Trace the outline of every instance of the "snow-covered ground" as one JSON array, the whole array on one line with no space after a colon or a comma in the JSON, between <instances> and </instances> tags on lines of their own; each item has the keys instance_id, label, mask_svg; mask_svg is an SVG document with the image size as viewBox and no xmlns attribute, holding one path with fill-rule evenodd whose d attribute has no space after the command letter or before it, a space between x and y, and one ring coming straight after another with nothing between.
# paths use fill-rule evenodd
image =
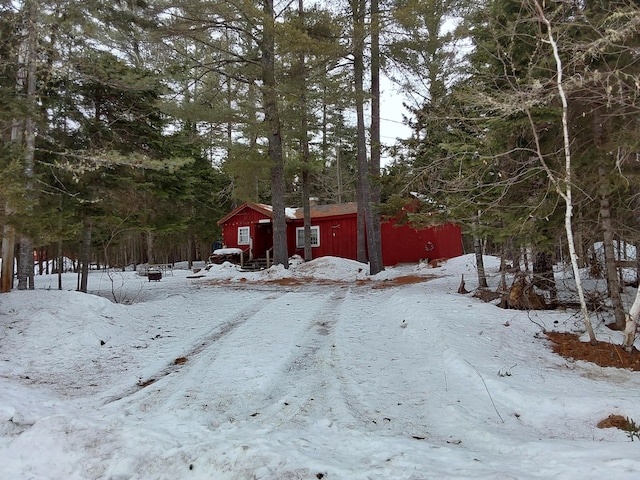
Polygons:
<instances>
[{"instance_id":1,"label":"snow-covered ground","mask_svg":"<svg viewBox=\"0 0 640 480\"><path fill-rule=\"evenodd\" d=\"M155 283L132 272L90 274L89 295L75 292L75 275L64 274L64 291L57 291L57 277L36 277L36 291L16 291L0 296L0 479L34 479L199 479L203 480L250 479L640 479L640 445L618 429L597 429L597 422L613 413L640 421L640 373L567 360L552 353L540 329L579 331L581 324L574 312L523 312L501 309L456 291L463 272L469 291L476 286L472 256L463 256L434 269L419 265L390 268L370 280L362 264L332 257L256 273L242 273L229 263L198 272L176 269ZM429 281L397 286L393 279L404 275L433 276ZM598 324L598 337L620 343L622 337ZM497 262L487 258L494 285Z\"/></svg>"}]
</instances>

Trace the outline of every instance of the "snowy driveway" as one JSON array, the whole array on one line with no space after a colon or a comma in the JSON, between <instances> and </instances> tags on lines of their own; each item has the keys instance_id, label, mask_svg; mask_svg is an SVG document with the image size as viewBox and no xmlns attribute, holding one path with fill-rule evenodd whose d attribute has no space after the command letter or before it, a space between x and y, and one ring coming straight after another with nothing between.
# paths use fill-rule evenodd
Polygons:
<instances>
[{"instance_id":1,"label":"snowy driveway","mask_svg":"<svg viewBox=\"0 0 640 480\"><path fill-rule=\"evenodd\" d=\"M637 448L620 432L594 429L595 422L610 413L623 412L640 418L637 395L640 379L630 372L573 364L551 353L539 337L539 326L567 320L566 314L554 312L529 317L526 312L505 311L455 293L458 271L454 275L412 285L390 286L382 283L322 282L288 286L240 281L216 283L207 278L189 279L180 271L158 283L146 283L134 276L122 276L124 303L116 304L98 296L66 291L11 292L0 300L0 479L323 479L594 478L615 470L615 478L638 478ZM93 291L109 298L114 283L95 280Z\"/></svg>"}]
</instances>

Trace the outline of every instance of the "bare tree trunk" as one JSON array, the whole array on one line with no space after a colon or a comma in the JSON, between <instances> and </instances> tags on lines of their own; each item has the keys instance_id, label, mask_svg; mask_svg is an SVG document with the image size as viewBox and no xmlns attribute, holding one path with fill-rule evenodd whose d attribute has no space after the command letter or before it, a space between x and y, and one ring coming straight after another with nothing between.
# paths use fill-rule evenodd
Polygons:
<instances>
[{"instance_id":1,"label":"bare tree trunk","mask_svg":"<svg viewBox=\"0 0 640 480\"><path fill-rule=\"evenodd\" d=\"M626 351L631 352L633 349L638 323L640 319L640 285L636 291L636 296L628 314L625 319L625 333L623 345L624 345Z\"/></svg>"},{"instance_id":2,"label":"bare tree trunk","mask_svg":"<svg viewBox=\"0 0 640 480\"><path fill-rule=\"evenodd\" d=\"M24 138L25 146L23 160L23 169L25 177L25 195L27 199L27 213L33 213L31 204L33 193L34 161L35 145L35 122L33 118L37 106L36 102L37 50L37 37L35 17L37 13L35 0L25 4L27 11L27 22L26 29L27 33L26 52L26 80L26 94L28 110L24 123ZM18 290L34 289L33 241L29 235L23 232L20 236L20 257L18 272Z\"/></svg>"},{"instance_id":3,"label":"bare tree trunk","mask_svg":"<svg viewBox=\"0 0 640 480\"><path fill-rule=\"evenodd\" d=\"M616 268L618 275L618 280L621 292L625 289L624 273L624 269L621 267L619 262L623 260L622 253L624 249L624 260L627 260L626 255L626 242L621 242L620 238L617 238L616 241L617 249L616 264Z\"/></svg>"},{"instance_id":4,"label":"bare tree trunk","mask_svg":"<svg viewBox=\"0 0 640 480\"><path fill-rule=\"evenodd\" d=\"M369 169L367 158L364 116L364 69L365 27L365 0L351 0L353 20L353 33L354 83L357 125L357 166L358 172L357 195L358 210L357 217L357 260L363 263L368 263L366 239L367 231L366 232L367 219L370 215L370 202Z\"/></svg>"},{"instance_id":5,"label":"bare tree trunk","mask_svg":"<svg viewBox=\"0 0 640 480\"><path fill-rule=\"evenodd\" d=\"M273 243L274 253L273 262L288 268L288 257L285 206L284 160L282 144L281 124L278 107L275 72L275 15L273 7L273 0L263 0L264 21L263 30L263 36L260 46L262 56L261 61L263 88L263 101L265 120L268 130L269 156L272 162L271 183L272 187Z\"/></svg>"},{"instance_id":6,"label":"bare tree trunk","mask_svg":"<svg viewBox=\"0 0 640 480\"><path fill-rule=\"evenodd\" d=\"M311 226L311 215L310 192L310 175L304 166L305 169L302 174L302 184L303 206L304 250L303 254L305 262L312 260ZM308 154L308 144L307 146L307 156Z\"/></svg>"},{"instance_id":7,"label":"bare tree trunk","mask_svg":"<svg viewBox=\"0 0 640 480\"><path fill-rule=\"evenodd\" d=\"M540 161L549 178L555 186L556 190L565 202L565 227L569 252L575 280L586 330L589 336L591 344L595 345L597 341L588 311L580 274L572 225L573 202L572 197L572 178L571 145L569 134L568 115L568 105L563 83L563 66L552 26L539 3L535 0L535 8L541 20L545 25L547 30L548 41L552 48L556 67L556 85L562 104L562 125L565 166L565 172L562 185L558 180L548 166L543 156L538 136L529 112L527 112L536 144L536 150Z\"/></svg>"},{"instance_id":8,"label":"bare tree trunk","mask_svg":"<svg viewBox=\"0 0 640 480\"><path fill-rule=\"evenodd\" d=\"M2 261L0 283L0 293L5 293L10 292L13 287L15 244L15 229L10 225L5 225L4 227L2 241Z\"/></svg>"},{"instance_id":9,"label":"bare tree trunk","mask_svg":"<svg viewBox=\"0 0 640 480\"><path fill-rule=\"evenodd\" d=\"M87 293L88 279L91 261L91 249L92 227L92 223L91 218L87 216L84 220L83 225L83 237L80 262L81 262L80 274L78 290L85 293Z\"/></svg>"},{"instance_id":10,"label":"bare tree trunk","mask_svg":"<svg viewBox=\"0 0 640 480\"><path fill-rule=\"evenodd\" d=\"M482 246L480 238L478 236L474 236L473 239L476 262L478 281L478 288L488 288L488 286L483 259Z\"/></svg>"},{"instance_id":11,"label":"bare tree trunk","mask_svg":"<svg viewBox=\"0 0 640 480\"><path fill-rule=\"evenodd\" d=\"M635 244L636 258L635 257L636 263L636 284L640 289L640 242L636 242Z\"/></svg>"},{"instance_id":12,"label":"bare tree trunk","mask_svg":"<svg viewBox=\"0 0 640 480\"><path fill-rule=\"evenodd\" d=\"M636 280L637 290L636 295L628 314L625 318L625 331L623 344L626 352L632 352L637 330L638 323L640 320L640 242L636 242L635 246L636 248L636 259L637 263L636 276Z\"/></svg>"},{"instance_id":13,"label":"bare tree trunk","mask_svg":"<svg viewBox=\"0 0 640 480\"><path fill-rule=\"evenodd\" d=\"M146 234L146 242L147 264L156 264L155 254L155 250L154 245L155 236L153 231L149 230Z\"/></svg>"},{"instance_id":14,"label":"bare tree trunk","mask_svg":"<svg viewBox=\"0 0 640 480\"><path fill-rule=\"evenodd\" d=\"M506 257L505 259L506 254L504 249L504 247L500 257L500 282L498 286L497 291L502 293L506 292L508 288L506 280Z\"/></svg>"},{"instance_id":15,"label":"bare tree trunk","mask_svg":"<svg viewBox=\"0 0 640 480\"><path fill-rule=\"evenodd\" d=\"M368 254L371 276L385 270L382 256L381 217L377 206L381 200L381 195L379 183L381 160L380 104L380 16L378 0L371 0L371 125L370 129L371 141L371 159L369 172L371 177L370 194L370 215L367 223L368 239Z\"/></svg>"},{"instance_id":16,"label":"bare tree trunk","mask_svg":"<svg viewBox=\"0 0 640 480\"><path fill-rule=\"evenodd\" d=\"M550 253L542 251L540 251L535 254L533 265L533 285L541 289L549 292L551 302L557 302L557 289L553 267L553 261Z\"/></svg>"},{"instance_id":17,"label":"bare tree trunk","mask_svg":"<svg viewBox=\"0 0 640 480\"><path fill-rule=\"evenodd\" d=\"M300 148L302 156L302 189L304 240L304 260L309 262L312 258L311 227L311 216L310 193L311 182L310 161L310 153L308 137L308 131L307 78L305 52L299 53L300 109L301 113L300 124ZM303 0L298 0L298 13L301 20L301 27L304 27L304 4Z\"/></svg>"},{"instance_id":18,"label":"bare tree trunk","mask_svg":"<svg viewBox=\"0 0 640 480\"><path fill-rule=\"evenodd\" d=\"M62 237L60 236L58 240L57 247L58 269L57 276L58 286L58 290L62 290L62 276L64 265L63 250L63 246Z\"/></svg>"},{"instance_id":19,"label":"bare tree trunk","mask_svg":"<svg viewBox=\"0 0 640 480\"><path fill-rule=\"evenodd\" d=\"M338 204L342 203L342 194L343 188L342 184L341 157L341 143L338 143L338 146L336 148L336 164L337 186L337 202Z\"/></svg>"},{"instance_id":20,"label":"bare tree trunk","mask_svg":"<svg viewBox=\"0 0 640 480\"><path fill-rule=\"evenodd\" d=\"M575 234L576 242L576 253L578 257L578 263L579 267L585 267L588 263L585 253L583 235L583 228L582 213L580 210L578 214L578 219L577 226Z\"/></svg>"},{"instance_id":21,"label":"bare tree trunk","mask_svg":"<svg viewBox=\"0 0 640 480\"><path fill-rule=\"evenodd\" d=\"M18 264L18 290L34 289L33 281L34 275L33 243L29 236L22 236L19 241L20 245L19 252L20 258Z\"/></svg>"},{"instance_id":22,"label":"bare tree trunk","mask_svg":"<svg viewBox=\"0 0 640 480\"><path fill-rule=\"evenodd\" d=\"M611 211L606 189L606 176L603 168L599 167L598 171L601 183L600 190L601 197L600 208L601 227L603 234L603 245L605 261L605 268L607 279L608 292L614 309L615 323L617 329L621 330L625 328L625 318L624 309L620 292L620 287L616 265L613 232L611 217Z\"/></svg>"},{"instance_id":23,"label":"bare tree trunk","mask_svg":"<svg viewBox=\"0 0 640 480\"><path fill-rule=\"evenodd\" d=\"M477 274L478 280L478 288L488 288L485 269L483 259L483 253L482 244L481 240L477 231L479 227L479 217L480 213L474 218L474 227L473 240L474 250L476 261Z\"/></svg>"}]
</instances>

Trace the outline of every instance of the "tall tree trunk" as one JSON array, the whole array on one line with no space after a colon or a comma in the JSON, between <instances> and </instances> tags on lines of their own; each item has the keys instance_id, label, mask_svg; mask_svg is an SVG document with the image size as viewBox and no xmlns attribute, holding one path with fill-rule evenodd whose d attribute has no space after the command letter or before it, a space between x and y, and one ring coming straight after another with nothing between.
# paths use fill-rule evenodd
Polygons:
<instances>
[{"instance_id":1,"label":"tall tree trunk","mask_svg":"<svg viewBox=\"0 0 640 480\"><path fill-rule=\"evenodd\" d=\"M299 53L300 109L301 114L300 123L300 143L302 158L302 189L304 240L304 260L309 262L312 258L311 229L311 216L310 193L311 182L310 161L310 153L308 137L308 131L307 78L305 52ZM300 28L304 28L304 4L303 0L298 0L298 11L301 24Z\"/></svg>"},{"instance_id":2,"label":"tall tree trunk","mask_svg":"<svg viewBox=\"0 0 640 480\"><path fill-rule=\"evenodd\" d=\"M533 261L533 285L550 293L550 298L551 302L557 302L557 290L554 272L552 255L547 252L539 251L535 255Z\"/></svg>"},{"instance_id":3,"label":"tall tree trunk","mask_svg":"<svg viewBox=\"0 0 640 480\"><path fill-rule=\"evenodd\" d=\"M273 238L273 262L288 268L288 255L286 230L285 199L284 162L282 143L281 125L278 107L275 71L275 21L273 5L273 0L263 0L264 17L263 36L260 46L261 54L261 64L263 84L263 101L265 120L268 130L269 156L272 162L271 181L272 192Z\"/></svg>"},{"instance_id":4,"label":"tall tree trunk","mask_svg":"<svg viewBox=\"0 0 640 480\"><path fill-rule=\"evenodd\" d=\"M625 332L623 345L627 352L633 352L633 344L636 338L636 333L638 326L638 321L640 321L640 242L635 242L636 252L636 281L637 287L636 294L628 314L625 319Z\"/></svg>"},{"instance_id":5,"label":"tall tree trunk","mask_svg":"<svg viewBox=\"0 0 640 480\"><path fill-rule=\"evenodd\" d=\"M18 263L18 290L34 289L33 280L34 272L33 243L30 237L24 235L20 237L19 245L19 253L20 257Z\"/></svg>"},{"instance_id":6,"label":"tall tree trunk","mask_svg":"<svg viewBox=\"0 0 640 480\"><path fill-rule=\"evenodd\" d=\"M191 269L193 266L193 245L194 247L193 241L194 239L193 232L191 232L191 228L188 229L187 242L187 250L186 254L188 263L188 269Z\"/></svg>"},{"instance_id":7,"label":"tall tree trunk","mask_svg":"<svg viewBox=\"0 0 640 480\"><path fill-rule=\"evenodd\" d=\"M632 352L636 335L637 327L640 320L640 285L637 290L635 298L627 316L625 318L625 332L623 344L626 351L628 352Z\"/></svg>"},{"instance_id":8,"label":"tall tree trunk","mask_svg":"<svg viewBox=\"0 0 640 480\"><path fill-rule=\"evenodd\" d=\"M613 230L611 218L611 210L607 192L607 180L604 168L599 167L600 191L601 198L600 205L600 210L601 226L603 234L603 246L605 261L605 269L607 278L608 292L614 310L615 324L617 329L621 330L625 328L625 315L620 292L620 287L616 264Z\"/></svg>"},{"instance_id":9,"label":"tall tree trunk","mask_svg":"<svg viewBox=\"0 0 640 480\"><path fill-rule=\"evenodd\" d=\"M479 217L480 213L474 218L474 226L473 241L478 281L478 288L488 288L485 269L483 259L483 253L482 244L481 240L477 231L479 227Z\"/></svg>"},{"instance_id":10,"label":"tall tree trunk","mask_svg":"<svg viewBox=\"0 0 640 480\"><path fill-rule=\"evenodd\" d=\"M27 199L27 215L32 214L32 206L34 167L35 139L35 122L33 118L37 105L36 101L37 51L37 39L36 22L37 6L35 0L30 0L25 4L26 12L26 31L27 35L26 46L26 57L25 80L19 78L19 82L26 81L27 115L23 123L25 148L23 158L23 168L25 179L25 195ZM34 277L33 242L30 236L23 232L20 236L20 257L18 272L18 290L34 289L33 281Z\"/></svg>"},{"instance_id":11,"label":"tall tree trunk","mask_svg":"<svg viewBox=\"0 0 640 480\"><path fill-rule=\"evenodd\" d=\"M621 242L620 238L616 238L616 244L617 248L616 265L619 265L619 262L623 260L622 252L624 251L624 260L627 260L626 255L626 242ZM621 290L624 289L625 284L624 277L624 269L621 267L616 268L618 276L618 280Z\"/></svg>"},{"instance_id":12,"label":"tall tree trunk","mask_svg":"<svg viewBox=\"0 0 640 480\"><path fill-rule=\"evenodd\" d=\"M0 293L5 293L10 292L13 287L14 264L15 250L15 229L10 225L4 225L2 240L2 260L0 282ZM8 212L7 208L4 212Z\"/></svg>"},{"instance_id":13,"label":"tall tree trunk","mask_svg":"<svg viewBox=\"0 0 640 480\"><path fill-rule=\"evenodd\" d=\"M153 264L157 263L156 260L154 242L155 244L155 235L153 231L149 230L146 234L146 244L147 264Z\"/></svg>"},{"instance_id":14,"label":"tall tree trunk","mask_svg":"<svg viewBox=\"0 0 640 480\"><path fill-rule=\"evenodd\" d=\"M479 236L474 235L473 239L475 256L476 260L477 275L478 279L478 287L481 288L488 288L488 286L483 259L482 245Z\"/></svg>"},{"instance_id":15,"label":"tall tree trunk","mask_svg":"<svg viewBox=\"0 0 640 480\"><path fill-rule=\"evenodd\" d=\"M337 178L336 176L337 184L337 202L338 204L342 203L342 195L343 187L342 182L341 149L341 143L339 142L336 148L336 172Z\"/></svg>"},{"instance_id":16,"label":"tall tree trunk","mask_svg":"<svg viewBox=\"0 0 640 480\"><path fill-rule=\"evenodd\" d=\"M578 218L575 235L576 240L576 253L578 257L578 265L582 268L586 266L588 262L585 254L583 234L583 229L584 227L582 217L582 213L583 212L579 211Z\"/></svg>"},{"instance_id":17,"label":"tall tree trunk","mask_svg":"<svg viewBox=\"0 0 640 480\"><path fill-rule=\"evenodd\" d=\"M551 45L556 66L556 85L562 105L562 126L565 167L563 182L561 184L548 166L543 156L538 135L529 111L528 115L535 141L537 154L540 162L559 195L565 201L565 230L567 237L567 241L576 287L578 294L586 330L589 336L591 345L595 345L597 341L587 306L579 269L572 224L573 204L571 145L569 132L568 109L568 104L563 82L563 65L552 25L539 2L535 0L535 9L541 21L546 27L549 45Z\"/></svg>"},{"instance_id":18,"label":"tall tree trunk","mask_svg":"<svg viewBox=\"0 0 640 480\"><path fill-rule=\"evenodd\" d=\"M512 270L516 271L520 269L515 267L519 264L519 255L516 255L513 244L514 240L514 236L510 236L507 240L502 243L502 249L500 263L500 283L497 292L506 292L508 288L507 283L507 271L509 270L509 266L508 262L510 261Z\"/></svg>"},{"instance_id":19,"label":"tall tree trunk","mask_svg":"<svg viewBox=\"0 0 640 480\"><path fill-rule=\"evenodd\" d=\"M58 290L62 290L62 274L64 266L63 247L62 235L61 231L62 221L62 215L59 211L59 225L58 223L59 231L59 237L57 243L57 251L58 267L57 278L58 286Z\"/></svg>"},{"instance_id":20,"label":"tall tree trunk","mask_svg":"<svg viewBox=\"0 0 640 480\"><path fill-rule=\"evenodd\" d=\"M80 262L81 264L78 290L85 293L87 293L88 279L91 261L91 249L92 227L92 221L90 217L86 216L83 222L83 237L82 241Z\"/></svg>"},{"instance_id":21,"label":"tall tree trunk","mask_svg":"<svg viewBox=\"0 0 640 480\"><path fill-rule=\"evenodd\" d=\"M500 261L500 282L498 286L497 291L504 294L508 290L506 277L506 253L504 247L501 252Z\"/></svg>"},{"instance_id":22,"label":"tall tree trunk","mask_svg":"<svg viewBox=\"0 0 640 480\"><path fill-rule=\"evenodd\" d=\"M636 284L640 289L640 242L636 242L635 244L636 258L635 257L636 263Z\"/></svg>"},{"instance_id":23,"label":"tall tree trunk","mask_svg":"<svg viewBox=\"0 0 640 480\"><path fill-rule=\"evenodd\" d=\"M378 206L381 200L381 195L379 182L381 162L380 106L380 16L378 0L371 0L371 112L371 125L370 129L371 141L371 157L370 174L371 178L370 195L371 204L369 221L367 223L368 253L371 275L375 275L384 269L382 254L381 225L381 218Z\"/></svg>"},{"instance_id":24,"label":"tall tree trunk","mask_svg":"<svg viewBox=\"0 0 640 480\"><path fill-rule=\"evenodd\" d=\"M357 126L357 168L358 172L357 193L358 210L357 215L357 260L363 263L368 263L367 248L367 220L370 216L371 198L369 180L369 166L367 158L365 125L364 116L364 53L366 32L365 27L366 4L365 0L352 0L353 30L354 85Z\"/></svg>"}]
</instances>

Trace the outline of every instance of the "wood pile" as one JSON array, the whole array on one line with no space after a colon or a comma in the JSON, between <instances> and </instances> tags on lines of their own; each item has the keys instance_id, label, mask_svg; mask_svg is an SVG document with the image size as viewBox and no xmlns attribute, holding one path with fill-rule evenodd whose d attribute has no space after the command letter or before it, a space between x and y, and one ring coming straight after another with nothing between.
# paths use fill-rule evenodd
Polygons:
<instances>
[{"instance_id":1,"label":"wood pile","mask_svg":"<svg viewBox=\"0 0 640 480\"><path fill-rule=\"evenodd\" d=\"M209 258L209 262L215 264L221 264L225 262L228 262L236 264L241 264L241 255L238 253L226 253L224 254L212 254Z\"/></svg>"}]
</instances>

